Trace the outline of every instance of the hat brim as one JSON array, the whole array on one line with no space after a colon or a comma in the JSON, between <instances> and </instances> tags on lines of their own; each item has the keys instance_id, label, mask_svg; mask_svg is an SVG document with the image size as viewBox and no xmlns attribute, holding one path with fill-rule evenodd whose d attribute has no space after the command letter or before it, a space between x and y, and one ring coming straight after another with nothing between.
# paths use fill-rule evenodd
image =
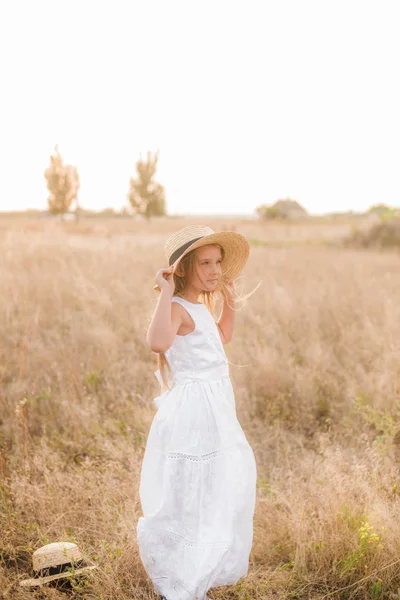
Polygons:
<instances>
[{"instance_id":1,"label":"hat brim","mask_svg":"<svg viewBox=\"0 0 400 600\"><path fill-rule=\"evenodd\" d=\"M229 231L225 232L217 232L203 237L189 246L173 264L173 272L184 256L193 250L205 245L218 244L224 248L225 252L225 256L222 265L223 273L221 278L225 281L231 281L237 278L247 263L250 251L250 246L246 237L239 233ZM161 291L157 283L153 288L154 290Z\"/></svg>"},{"instance_id":2,"label":"hat brim","mask_svg":"<svg viewBox=\"0 0 400 600\"><path fill-rule=\"evenodd\" d=\"M20 586L24 586L28 587L35 586L39 586L54 580L68 577L72 577L81 573L91 570L96 569L97 565L93 566L89 566L78 569L73 572L67 571L53 575L42 577L27 579L20 582Z\"/></svg>"}]
</instances>

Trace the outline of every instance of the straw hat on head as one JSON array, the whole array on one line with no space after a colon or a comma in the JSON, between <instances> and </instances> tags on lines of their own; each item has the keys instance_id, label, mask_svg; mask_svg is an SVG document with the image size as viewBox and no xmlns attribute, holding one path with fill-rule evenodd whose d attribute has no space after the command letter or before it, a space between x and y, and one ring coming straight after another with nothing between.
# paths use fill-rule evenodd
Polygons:
<instances>
[{"instance_id":1,"label":"straw hat on head","mask_svg":"<svg viewBox=\"0 0 400 600\"><path fill-rule=\"evenodd\" d=\"M83 566L83 556L76 544L71 542L56 542L44 545L33 553L32 558L33 564L34 578L24 580L20 582L20 586L40 586L51 581L71 576L72 574L69 568L73 567L73 574L76 575L97 568L97 565L89 566Z\"/></svg>"},{"instance_id":2,"label":"straw hat on head","mask_svg":"<svg viewBox=\"0 0 400 600\"><path fill-rule=\"evenodd\" d=\"M231 281L235 279L243 269L247 261L249 255L250 249L249 243L244 235L230 231L216 232L208 226L191 225L179 230L167 239L165 246L165 251L169 266L173 265L175 271L181 259L191 251L202 246L210 244L218 244L225 250L225 254L222 264L223 279L226 281ZM161 291L159 286L155 285L153 289Z\"/></svg>"}]
</instances>

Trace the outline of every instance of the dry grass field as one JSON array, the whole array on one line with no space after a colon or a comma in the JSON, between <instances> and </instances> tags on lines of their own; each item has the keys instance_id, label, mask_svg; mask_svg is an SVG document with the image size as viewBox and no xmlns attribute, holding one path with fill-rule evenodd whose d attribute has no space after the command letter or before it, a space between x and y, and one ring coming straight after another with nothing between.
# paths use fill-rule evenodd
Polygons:
<instances>
[{"instance_id":1,"label":"dry grass field","mask_svg":"<svg viewBox=\"0 0 400 600\"><path fill-rule=\"evenodd\" d=\"M246 235L253 245L249 262L237 286L245 293L262 284L237 313L234 339L226 346L239 419L255 454L258 468L257 501L249 576L234 586L211 590L213 600L304 599L400 599L400 301L400 254L343 248L339 241L352 230L353 222L269 224L237 219L207 219L206 224L216 229L234 229ZM8 219L0 222L0 597L11 599L154 600L154 594L140 562L136 542L136 523L140 513L138 482L146 436L156 408L152 400L158 393L156 357L146 345L145 334L158 296L152 289L156 270L164 265L163 244L169 233L196 220L166 219L148 224L140 221L91 219L78 224L36 220ZM46 543L63 540L77 542L82 551L100 566L89 578L72 578L68 587L19 588L18 582L31 575L31 552Z\"/></svg>"}]
</instances>

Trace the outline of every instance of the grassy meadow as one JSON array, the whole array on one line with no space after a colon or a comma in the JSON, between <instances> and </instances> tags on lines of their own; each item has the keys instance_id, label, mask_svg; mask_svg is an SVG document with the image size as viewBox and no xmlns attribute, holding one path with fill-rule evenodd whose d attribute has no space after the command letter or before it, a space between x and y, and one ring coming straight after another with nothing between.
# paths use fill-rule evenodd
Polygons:
<instances>
[{"instance_id":1,"label":"grassy meadow","mask_svg":"<svg viewBox=\"0 0 400 600\"><path fill-rule=\"evenodd\" d=\"M148 223L125 219L90 219L77 223L15 218L0 221L0 597L11 599L153 600L156 596L140 562L136 541L136 524L141 511L137 489L145 441L156 408L152 400L159 392L156 357L145 344L146 331L157 300L153 287L156 270L166 265L162 246L169 233L192 222L204 222L215 229L233 229L248 236L252 247L249 263L236 285L243 294L262 284L237 313L234 339L225 348L229 360L239 420L254 451L258 469L257 501L249 575L235 586L213 589L209 595L213 600L360 599L400 599L400 272L399 252L352 249L341 243L358 222L346 220L264 224L245 219L161 219ZM56 541L73 541L100 567L85 578L71 578L69 587L20 588L18 581L31 576L31 555L40 545Z\"/></svg>"}]
</instances>

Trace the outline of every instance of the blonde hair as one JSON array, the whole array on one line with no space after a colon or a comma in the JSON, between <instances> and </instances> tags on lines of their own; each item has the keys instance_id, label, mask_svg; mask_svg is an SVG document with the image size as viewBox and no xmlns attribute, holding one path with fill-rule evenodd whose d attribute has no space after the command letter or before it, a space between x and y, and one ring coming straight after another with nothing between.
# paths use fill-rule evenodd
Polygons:
<instances>
[{"instance_id":1,"label":"blonde hair","mask_svg":"<svg viewBox=\"0 0 400 600\"><path fill-rule=\"evenodd\" d=\"M195 249L186 254L179 263L176 270L173 274L175 287L174 296L181 297L193 275L195 271L196 258ZM229 288L222 279L219 291L202 291L199 296L212 315L213 315L217 297L217 293L222 295L225 293L229 296ZM164 352L157 354L158 362L158 366L162 382L161 388L166 391L170 389L168 384L167 373L171 374L171 368L166 357ZM211 244L219 247L221 251L222 261L222 273L223 271L223 261L225 254L223 247L218 244ZM241 297L237 294L234 300L246 300L255 290L251 293Z\"/></svg>"}]
</instances>

